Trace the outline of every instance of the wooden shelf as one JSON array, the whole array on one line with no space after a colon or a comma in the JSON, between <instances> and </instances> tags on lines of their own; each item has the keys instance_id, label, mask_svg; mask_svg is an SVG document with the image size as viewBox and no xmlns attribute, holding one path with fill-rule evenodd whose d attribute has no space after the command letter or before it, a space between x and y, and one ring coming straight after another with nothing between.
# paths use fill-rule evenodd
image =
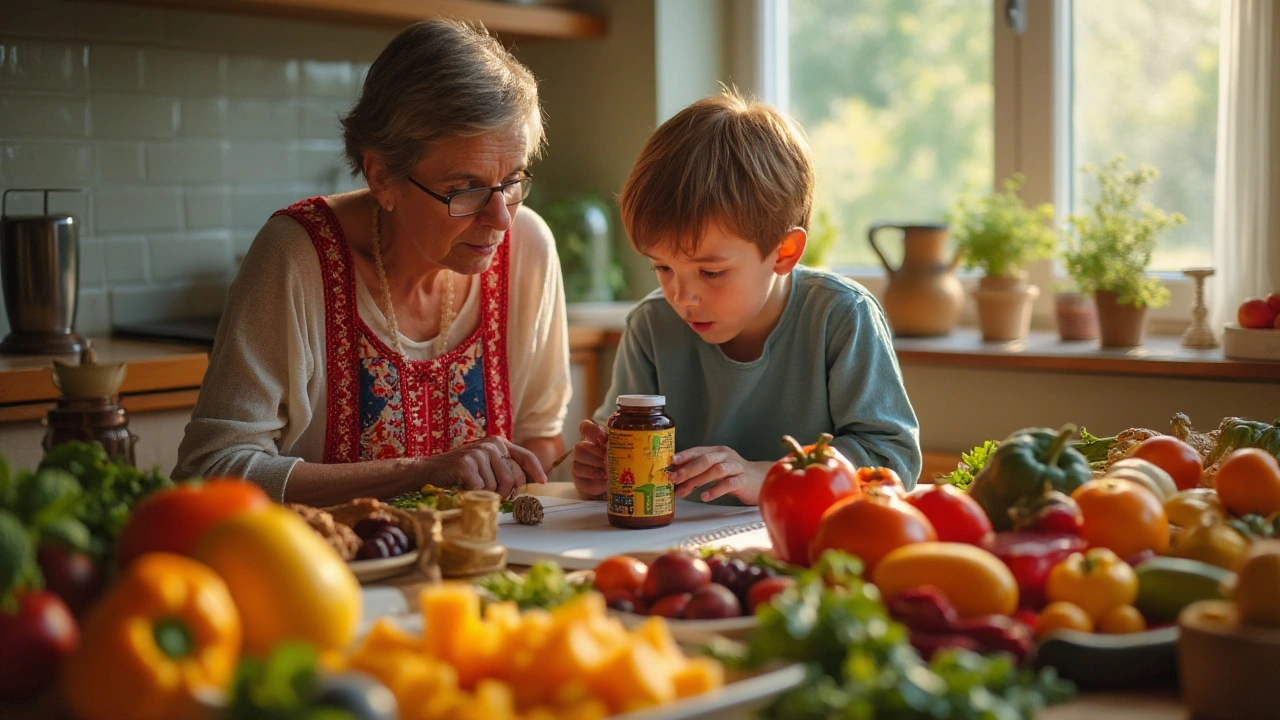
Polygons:
<instances>
[{"instance_id":1,"label":"wooden shelf","mask_svg":"<svg viewBox=\"0 0 1280 720\"><path fill-rule=\"evenodd\" d=\"M380 26L401 27L420 20L442 16L482 23L486 28L504 38L551 39L579 39L603 37L607 31L607 20L601 16L549 5L524 5L493 0L96 0L106 2L211 11Z\"/></svg>"},{"instance_id":2,"label":"wooden shelf","mask_svg":"<svg viewBox=\"0 0 1280 720\"><path fill-rule=\"evenodd\" d=\"M1142 346L1126 349L1102 350L1096 341L1063 342L1053 333L1034 330L1026 340L1012 343L987 343L982 341L979 332L972 328L958 328L948 336L937 338L895 338L894 345L900 362L905 365L922 364L992 369L1055 371L1075 373L1150 376L1195 379L1280 383L1280 362L1232 360L1224 357L1221 348L1210 350L1192 350L1183 348L1178 337L1148 337Z\"/></svg>"}]
</instances>

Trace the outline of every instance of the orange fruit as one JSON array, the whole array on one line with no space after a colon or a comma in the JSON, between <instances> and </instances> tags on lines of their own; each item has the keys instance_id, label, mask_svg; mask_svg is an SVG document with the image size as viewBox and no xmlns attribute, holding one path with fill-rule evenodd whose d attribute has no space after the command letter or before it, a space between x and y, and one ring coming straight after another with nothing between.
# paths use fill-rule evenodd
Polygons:
<instances>
[{"instance_id":1,"label":"orange fruit","mask_svg":"<svg viewBox=\"0 0 1280 720\"><path fill-rule=\"evenodd\" d=\"M1280 464L1274 456L1259 448L1247 448L1234 450L1220 465L1214 481L1220 501L1226 509L1235 515L1257 514L1265 517L1280 511Z\"/></svg>"},{"instance_id":2,"label":"orange fruit","mask_svg":"<svg viewBox=\"0 0 1280 720\"><path fill-rule=\"evenodd\" d=\"M1166 552L1170 543L1169 524L1163 505L1149 490L1136 482L1115 478L1103 478L1084 483L1073 492L1072 496L1079 506L1084 520L1080 535L1093 547L1106 547L1126 561L1149 549L1159 556Z\"/></svg>"},{"instance_id":3,"label":"orange fruit","mask_svg":"<svg viewBox=\"0 0 1280 720\"><path fill-rule=\"evenodd\" d=\"M1149 438L1138 445L1131 456L1153 463L1168 473L1179 490L1191 489L1198 486L1202 475L1202 458L1196 450L1186 443L1173 436L1160 435Z\"/></svg>"},{"instance_id":4,"label":"orange fruit","mask_svg":"<svg viewBox=\"0 0 1280 720\"><path fill-rule=\"evenodd\" d=\"M817 533L810 547L810 560L815 563L825 550L838 549L860 558L864 564L864 577L869 577L881 559L892 551L907 544L937 540L936 532L929 520L918 510L891 490L871 488L861 494L850 496L838 501L823 514Z\"/></svg>"},{"instance_id":5,"label":"orange fruit","mask_svg":"<svg viewBox=\"0 0 1280 720\"><path fill-rule=\"evenodd\" d=\"M1072 603L1064 601L1051 602L1043 608L1037 618L1036 627L1036 637L1042 637L1055 631L1064 629L1085 632L1092 632L1094 627L1092 619L1083 609Z\"/></svg>"}]
</instances>

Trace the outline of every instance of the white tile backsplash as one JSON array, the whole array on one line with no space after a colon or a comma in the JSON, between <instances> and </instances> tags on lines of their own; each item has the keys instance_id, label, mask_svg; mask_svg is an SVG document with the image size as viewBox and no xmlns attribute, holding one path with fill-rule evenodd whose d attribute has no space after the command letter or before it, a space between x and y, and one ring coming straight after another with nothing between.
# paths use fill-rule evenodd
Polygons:
<instances>
[{"instance_id":1,"label":"white tile backsplash","mask_svg":"<svg viewBox=\"0 0 1280 720\"><path fill-rule=\"evenodd\" d=\"M135 46L94 44L89 46L87 64L89 89L96 91L120 91L135 92L141 89L142 73L142 51Z\"/></svg>"},{"instance_id":2,"label":"white tile backsplash","mask_svg":"<svg viewBox=\"0 0 1280 720\"><path fill-rule=\"evenodd\" d=\"M229 228L230 216L230 204L229 193L225 187L215 187L213 188L187 188L184 193L183 201L185 214L186 228L190 230Z\"/></svg>"},{"instance_id":3,"label":"white tile backsplash","mask_svg":"<svg viewBox=\"0 0 1280 720\"><path fill-rule=\"evenodd\" d=\"M69 92L83 91L85 85L85 58L87 51L83 45L20 39L0 40L0 88L17 88Z\"/></svg>"},{"instance_id":4,"label":"white tile backsplash","mask_svg":"<svg viewBox=\"0 0 1280 720\"><path fill-rule=\"evenodd\" d=\"M104 269L107 282L111 284L120 284L143 283L148 279L148 253L146 239L139 237L116 236L103 242Z\"/></svg>"},{"instance_id":5,"label":"white tile backsplash","mask_svg":"<svg viewBox=\"0 0 1280 720\"><path fill-rule=\"evenodd\" d=\"M121 188L99 189L95 194L94 208L96 220L95 231L102 234L159 231L177 231L182 229L181 210L181 189L174 187Z\"/></svg>"},{"instance_id":6,"label":"white tile backsplash","mask_svg":"<svg viewBox=\"0 0 1280 720\"><path fill-rule=\"evenodd\" d=\"M215 96L225 94L227 85L227 64L225 56L214 53L166 48L147 48L142 51L142 82L144 90L149 93L188 96Z\"/></svg>"},{"instance_id":7,"label":"white tile backsplash","mask_svg":"<svg viewBox=\"0 0 1280 720\"><path fill-rule=\"evenodd\" d=\"M51 196L50 211L74 213L80 220L82 287L77 329L90 335L107 332L111 323L216 314L220 309L234 265L271 214L303 198L362 186L349 178L343 158L339 115L351 107L370 62L392 36L392 30L81 0L0 0L0 190L15 187L71 187L85 190L73 196ZM38 195L11 197L10 212L41 212L41 199Z\"/></svg>"},{"instance_id":8,"label":"white tile backsplash","mask_svg":"<svg viewBox=\"0 0 1280 720\"><path fill-rule=\"evenodd\" d=\"M21 95L17 96L0 97L0 137L64 137L83 138L86 134L86 104L83 99L72 97Z\"/></svg>"},{"instance_id":9,"label":"white tile backsplash","mask_svg":"<svg viewBox=\"0 0 1280 720\"><path fill-rule=\"evenodd\" d=\"M232 98L229 104L226 132L229 137L240 139L289 139L298 137L298 113L295 102L290 100L268 99L261 100Z\"/></svg>"},{"instance_id":10,"label":"white tile backsplash","mask_svg":"<svg viewBox=\"0 0 1280 720\"><path fill-rule=\"evenodd\" d=\"M205 275L225 276L232 268L232 245L230 233L226 231L217 231L207 236L191 235L184 237L151 238L149 242L149 257L152 277L158 281L178 280Z\"/></svg>"},{"instance_id":11,"label":"white tile backsplash","mask_svg":"<svg viewBox=\"0 0 1280 720\"><path fill-rule=\"evenodd\" d=\"M198 184L223 182L226 178L230 145L228 141L210 140L175 143L147 144L146 149L146 179L149 184Z\"/></svg>"},{"instance_id":12,"label":"white tile backsplash","mask_svg":"<svg viewBox=\"0 0 1280 720\"><path fill-rule=\"evenodd\" d=\"M271 58L244 56L232 56L230 60L229 70L230 74L229 90L232 95L276 98L297 94L299 87L299 63L295 60L283 60Z\"/></svg>"},{"instance_id":13,"label":"white tile backsplash","mask_svg":"<svg viewBox=\"0 0 1280 720\"><path fill-rule=\"evenodd\" d=\"M138 142L100 143L94 143L97 159L97 178L99 182L117 184L140 184L145 180L143 144Z\"/></svg>"},{"instance_id":14,"label":"white tile backsplash","mask_svg":"<svg viewBox=\"0 0 1280 720\"><path fill-rule=\"evenodd\" d=\"M178 122L178 100L172 97L137 94L103 94L91 94L89 102L90 114L90 135L96 138L113 139L133 138L144 139L160 139L174 137Z\"/></svg>"},{"instance_id":15,"label":"white tile backsplash","mask_svg":"<svg viewBox=\"0 0 1280 720\"><path fill-rule=\"evenodd\" d=\"M91 146L81 144L37 142L7 143L0 146L0 181L9 187L87 187L93 175L93 155Z\"/></svg>"},{"instance_id":16,"label":"white tile backsplash","mask_svg":"<svg viewBox=\"0 0 1280 720\"><path fill-rule=\"evenodd\" d=\"M186 138L222 138L227 134L228 120L228 99L224 97L217 98L186 98L181 101L178 137Z\"/></svg>"}]
</instances>

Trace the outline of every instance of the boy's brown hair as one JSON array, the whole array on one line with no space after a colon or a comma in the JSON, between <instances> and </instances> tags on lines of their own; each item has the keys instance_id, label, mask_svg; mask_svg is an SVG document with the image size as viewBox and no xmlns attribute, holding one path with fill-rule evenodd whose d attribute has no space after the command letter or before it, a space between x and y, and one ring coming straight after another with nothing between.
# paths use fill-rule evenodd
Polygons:
<instances>
[{"instance_id":1,"label":"boy's brown hair","mask_svg":"<svg viewBox=\"0 0 1280 720\"><path fill-rule=\"evenodd\" d=\"M633 244L641 253L660 245L693 256L708 223L720 222L725 230L755 243L763 258L773 251L792 227L809 228L815 181L810 151L798 125L770 105L745 99L730 89L719 95L698 100L662 124L647 141L618 198L622 219Z\"/></svg>"}]
</instances>

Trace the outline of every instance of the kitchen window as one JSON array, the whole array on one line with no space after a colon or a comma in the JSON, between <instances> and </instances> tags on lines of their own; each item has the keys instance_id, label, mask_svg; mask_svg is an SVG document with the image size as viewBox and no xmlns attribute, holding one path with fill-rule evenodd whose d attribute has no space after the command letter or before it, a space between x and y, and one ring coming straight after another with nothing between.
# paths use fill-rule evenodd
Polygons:
<instances>
[{"instance_id":1,"label":"kitchen window","mask_svg":"<svg viewBox=\"0 0 1280 720\"><path fill-rule=\"evenodd\" d=\"M1172 303L1150 313L1152 331L1174 331L1188 319L1192 286L1177 272L1184 267L1213 264L1213 173L1217 143L1219 0L1124 0L879 0L851 3L840 0L755 0L763 29L757 39L758 73L765 98L788 109L806 128L818 164L818 207L828 209L840 232L831 264L853 276L874 279L881 275L865 238L867 227L877 219L937 221L960 193L973 187L984 191L1014 171L1027 176L1022 194L1027 203L1054 202L1060 226L1070 211L1081 209L1090 191L1079 166L1124 152L1132 165L1149 164L1161 171L1146 195L1158 208L1184 213L1188 223L1165 234L1150 270L1163 277L1173 293ZM1044 288L1035 313L1042 321L1051 316L1051 288L1062 271L1047 261L1031 269L1032 280Z\"/></svg>"}]
</instances>

